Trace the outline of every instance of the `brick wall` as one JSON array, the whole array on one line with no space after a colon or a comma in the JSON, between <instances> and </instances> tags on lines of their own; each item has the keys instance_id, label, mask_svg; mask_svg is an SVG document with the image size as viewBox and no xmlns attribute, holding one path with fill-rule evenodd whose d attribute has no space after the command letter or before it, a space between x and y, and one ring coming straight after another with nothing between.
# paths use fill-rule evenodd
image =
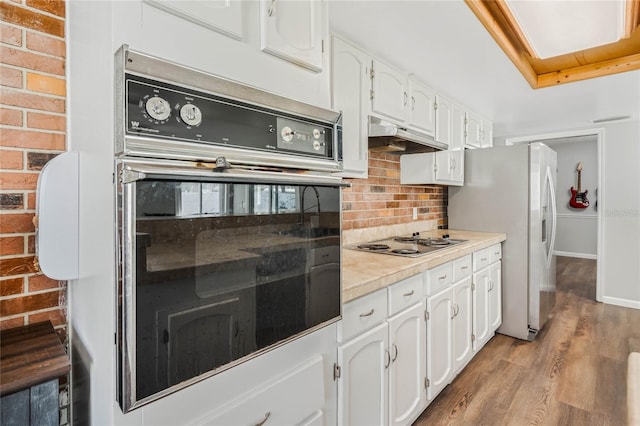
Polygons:
<instances>
[{"instance_id":1,"label":"brick wall","mask_svg":"<svg viewBox=\"0 0 640 426\"><path fill-rule=\"evenodd\" d=\"M427 220L438 219L438 225L446 225L447 188L442 186L432 185L400 185L400 156L369 151L369 179L350 179L351 187L343 190L343 230L347 230L413 222L413 207L417 208L418 214L418 220Z\"/></svg>"},{"instance_id":2,"label":"brick wall","mask_svg":"<svg viewBox=\"0 0 640 426\"><path fill-rule=\"evenodd\" d=\"M35 211L35 190L39 173L46 162L65 149L66 138L65 105L66 88L65 79L65 2L56 0L14 0L0 2L0 328L7 328L50 319L62 340L66 343L66 283L52 280L39 273L34 261L35 245L33 218Z\"/></svg>"}]
</instances>

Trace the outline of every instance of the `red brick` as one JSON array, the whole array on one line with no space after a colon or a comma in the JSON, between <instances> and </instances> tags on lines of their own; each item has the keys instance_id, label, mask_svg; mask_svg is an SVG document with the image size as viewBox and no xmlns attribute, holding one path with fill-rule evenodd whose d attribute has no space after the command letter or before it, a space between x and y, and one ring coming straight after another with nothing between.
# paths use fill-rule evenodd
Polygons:
<instances>
[{"instance_id":1,"label":"red brick","mask_svg":"<svg viewBox=\"0 0 640 426\"><path fill-rule=\"evenodd\" d=\"M0 19L3 21L60 37L64 37L65 33L64 20L56 18L16 5L3 2L0 5Z\"/></svg>"},{"instance_id":2,"label":"red brick","mask_svg":"<svg viewBox=\"0 0 640 426\"><path fill-rule=\"evenodd\" d=\"M23 114L20 110L4 108L0 108L0 124L4 125L13 126L22 126L23 122ZM2 161L0 158L0 162Z\"/></svg>"},{"instance_id":3,"label":"red brick","mask_svg":"<svg viewBox=\"0 0 640 426\"><path fill-rule=\"evenodd\" d=\"M30 213L14 213L10 214L0 214L0 234L23 233L35 232L35 228L32 222L34 214Z\"/></svg>"},{"instance_id":4,"label":"red brick","mask_svg":"<svg viewBox=\"0 0 640 426\"><path fill-rule=\"evenodd\" d=\"M24 257L21 257L4 259L0 259L0 277L9 277L13 276L18 275L28 274L37 272L36 267L34 263L34 256L28 256Z\"/></svg>"},{"instance_id":5,"label":"red brick","mask_svg":"<svg viewBox=\"0 0 640 426\"><path fill-rule=\"evenodd\" d=\"M55 307L59 304L60 291L54 291L9 299L0 300L0 316L9 316Z\"/></svg>"},{"instance_id":6,"label":"red brick","mask_svg":"<svg viewBox=\"0 0 640 426\"><path fill-rule=\"evenodd\" d=\"M34 210L36 207L36 196L35 192L29 192L27 198L27 209L32 210Z\"/></svg>"},{"instance_id":7,"label":"red brick","mask_svg":"<svg viewBox=\"0 0 640 426\"><path fill-rule=\"evenodd\" d=\"M59 131L65 131L66 127L66 120L64 116L55 115L32 112L27 112L27 126L30 128Z\"/></svg>"},{"instance_id":8,"label":"red brick","mask_svg":"<svg viewBox=\"0 0 640 426\"><path fill-rule=\"evenodd\" d=\"M4 189L23 190L36 190L37 183L38 177L38 173L22 173L0 172L0 187Z\"/></svg>"},{"instance_id":9,"label":"red brick","mask_svg":"<svg viewBox=\"0 0 640 426\"><path fill-rule=\"evenodd\" d=\"M27 75L27 89L31 91L49 94L59 96L66 96L66 79L47 76L29 72Z\"/></svg>"},{"instance_id":10,"label":"red brick","mask_svg":"<svg viewBox=\"0 0 640 426\"><path fill-rule=\"evenodd\" d=\"M3 330L18 327L25 325L24 321L24 317L17 317L19 318L15 318L7 320L1 320L0 323L0 330Z\"/></svg>"},{"instance_id":11,"label":"red brick","mask_svg":"<svg viewBox=\"0 0 640 426\"><path fill-rule=\"evenodd\" d=\"M57 0L26 0L26 5L58 16L65 18L65 1Z\"/></svg>"},{"instance_id":12,"label":"red brick","mask_svg":"<svg viewBox=\"0 0 640 426\"><path fill-rule=\"evenodd\" d=\"M0 150L0 169L9 169L18 170L23 169L23 151L4 150ZM6 109L2 109L3 112Z\"/></svg>"},{"instance_id":13,"label":"red brick","mask_svg":"<svg viewBox=\"0 0 640 426\"><path fill-rule=\"evenodd\" d=\"M30 235L28 236L27 237L28 245L27 250L27 254L35 254L35 235Z\"/></svg>"},{"instance_id":14,"label":"red brick","mask_svg":"<svg viewBox=\"0 0 640 426\"><path fill-rule=\"evenodd\" d=\"M0 89L0 97L2 104L7 105L32 109L61 113L65 113L65 100L63 99L46 96L7 89Z\"/></svg>"},{"instance_id":15,"label":"red brick","mask_svg":"<svg viewBox=\"0 0 640 426\"><path fill-rule=\"evenodd\" d=\"M29 49L54 56L63 58L66 57L66 48L65 41L60 39L55 38L39 33L32 32L28 31L26 35L26 47Z\"/></svg>"},{"instance_id":16,"label":"red brick","mask_svg":"<svg viewBox=\"0 0 640 426\"><path fill-rule=\"evenodd\" d=\"M0 237L0 255L2 256L11 255L24 254L25 247L24 246L24 236L16 236L14 237Z\"/></svg>"},{"instance_id":17,"label":"red brick","mask_svg":"<svg viewBox=\"0 0 640 426\"><path fill-rule=\"evenodd\" d=\"M0 46L0 60L2 63L41 72L58 75L65 75L65 61L62 59L54 58L30 52L15 49L10 47Z\"/></svg>"},{"instance_id":18,"label":"red brick","mask_svg":"<svg viewBox=\"0 0 640 426\"><path fill-rule=\"evenodd\" d=\"M23 88L23 80L21 71L13 68L5 67L0 67L0 85L8 87L19 88Z\"/></svg>"},{"instance_id":19,"label":"red brick","mask_svg":"<svg viewBox=\"0 0 640 426\"><path fill-rule=\"evenodd\" d=\"M0 280L0 296L6 296L18 294L22 293L24 290L24 280L21 276L20 278L15 278Z\"/></svg>"},{"instance_id":20,"label":"red brick","mask_svg":"<svg viewBox=\"0 0 640 426\"><path fill-rule=\"evenodd\" d=\"M56 133L40 132L2 128L0 128L0 145L5 146L23 148L41 149L50 150L56 150L61 151L65 149L65 135Z\"/></svg>"},{"instance_id":21,"label":"red brick","mask_svg":"<svg viewBox=\"0 0 640 426\"><path fill-rule=\"evenodd\" d=\"M50 321L54 327L56 326L65 325L67 322L66 314L65 310L61 309L56 309L47 311L28 315L30 325L37 322Z\"/></svg>"},{"instance_id":22,"label":"red brick","mask_svg":"<svg viewBox=\"0 0 640 426\"><path fill-rule=\"evenodd\" d=\"M0 24L0 42L16 46L22 46L22 29L3 24Z\"/></svg>"},{"instance_id":23,"label":"red brick","mask_svg":"<svg viewBox=\"0 0 640 426\"><path fill-rule=\"evenodd\" d=\"M64 282L62 281L54 280L44 275L41 274L28 277L28 291L32 292L49 289L60 288L64 287Z\"/></svg>"}]
</instances>

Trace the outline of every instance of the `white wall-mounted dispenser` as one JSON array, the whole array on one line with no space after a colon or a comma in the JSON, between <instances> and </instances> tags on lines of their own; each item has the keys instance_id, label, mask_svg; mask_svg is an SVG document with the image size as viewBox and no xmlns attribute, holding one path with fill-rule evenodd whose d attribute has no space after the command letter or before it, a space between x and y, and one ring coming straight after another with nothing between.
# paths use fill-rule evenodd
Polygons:
<instances>
[{"instance_id":1,"label":"white wall-mounted dispenser","mask_svg":"<svg viewBox=\"0 0 640 426\"><path fill-rule=\"evenodd\" d=\"M77 279L79 275L79 206L78 202L79 186L79 152L65 152L52 159L44 166L38 179L36 201L36 253L41 271L47 276L53 279L64 280Z\"/></svg>"}]
</instances>

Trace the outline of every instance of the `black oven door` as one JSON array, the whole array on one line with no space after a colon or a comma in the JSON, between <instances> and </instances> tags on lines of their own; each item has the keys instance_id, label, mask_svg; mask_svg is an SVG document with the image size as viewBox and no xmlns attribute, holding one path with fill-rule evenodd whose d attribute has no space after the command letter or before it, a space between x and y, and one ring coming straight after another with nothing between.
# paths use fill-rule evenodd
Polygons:
<instances>
[{"instance_id":1,"label":"black oven door","mask_svg":"<svg viewBox=\"0 0 640 426\"><path fill-rule=\"evenodd\" d=\"M118 228L119 254L119 306L120 400L124 412L245 361L263 352L339 319L341 314L340 239L340 181L277 173L218 173L207 170L160 172L154 168L141 172L130 170L126 163L120 163Z\"/></svg>"}]
</instances>

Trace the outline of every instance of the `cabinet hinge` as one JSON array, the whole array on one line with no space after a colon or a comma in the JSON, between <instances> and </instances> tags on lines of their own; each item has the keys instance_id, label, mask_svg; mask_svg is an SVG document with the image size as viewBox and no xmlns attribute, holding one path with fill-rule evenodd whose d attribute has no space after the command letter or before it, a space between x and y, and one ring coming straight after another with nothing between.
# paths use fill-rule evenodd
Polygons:
<instances>
[{"instance_id":1,"label":"cabinet hinge","mask_svg":"<svg viewBox=\"0 0 640 426\"><path fill-rule=\"evenodd\" d=\"M434 104L434 110L437 110L438 108L438 104L436 101Z\"/></svg>"},{"instance_id":2,"label":"cabinet hinge","mask_svg":"<svg viewBox=\"0 0 640 426\"><path fill-rule=\"evenodd\" d=\"M476 338L475 334L472 334L471 339L472 343L473 342L477 339Z\"/></svg>"},{"instance_id":3,"label":"cabinet hinge","mask_svg":"<svg viewBox=\"0 0 640 426\"><path fill-rule=\"evenodd\" d=\"M373 100L374 98L374 91L372 88L370 91L370 100Z\"/></svg>"},{"instance_id":4,"label":"cabinet hinge","mask_svg":"<svg viewBox=\"0 0 640 426\"><path fill-rule=\"evenodd\" d=\"M334 381L335 381L341 377L341 367L336 363L334 363L333 373L333 377Z\"/></svg>"},{"instance_id":5,"label":"cabinet hinge","mask_svg":"<svg viewBox=\"0 0 640 426\"><path fill-rule=\"evenodd\" d=\"M428 388L430 386L430 382L428 378L425 378L425 388Z\"/></svg>"},{"instance_id":6,"label":"cabinet hinge","mask_svg":"<svg viewBox=\"0 0 640 426\"><path fill-rule=\"evenodd\" d=\"M321 40L321 52L324 53L325 51L325 49L324 44L325 46L324 40Z\"/></svg>"},{"instance_id":7,"label":"cabinet hinge","mask_svg":"<svg viewBox=\"0 0 640 426\"><path fill-rule=\"evenodd\" d=\"M476 287L474 282L473 284L472 282L471 287L472 291L475 290Z\"/></svg>"},{"instance_id":8,"label":"cabinet hinge","mask_svg":"<svg viewBox=\"0 0 640 426\"><path fill-rule=\"evenodd\" d=\"M425 320L429 320L430 316L428 311L425 311Z\"/></svg>"},{"instance_id":9,"label":"cabinet hinge","mask_svg":"<svg viewBox=\"0 0 640 426\"><path fill-rule=\"evenodd\" d=\"M370 78L373 79L375 75L375 70L374 72L373 65L370 70Z\"/></svg>"}]
</instances>

